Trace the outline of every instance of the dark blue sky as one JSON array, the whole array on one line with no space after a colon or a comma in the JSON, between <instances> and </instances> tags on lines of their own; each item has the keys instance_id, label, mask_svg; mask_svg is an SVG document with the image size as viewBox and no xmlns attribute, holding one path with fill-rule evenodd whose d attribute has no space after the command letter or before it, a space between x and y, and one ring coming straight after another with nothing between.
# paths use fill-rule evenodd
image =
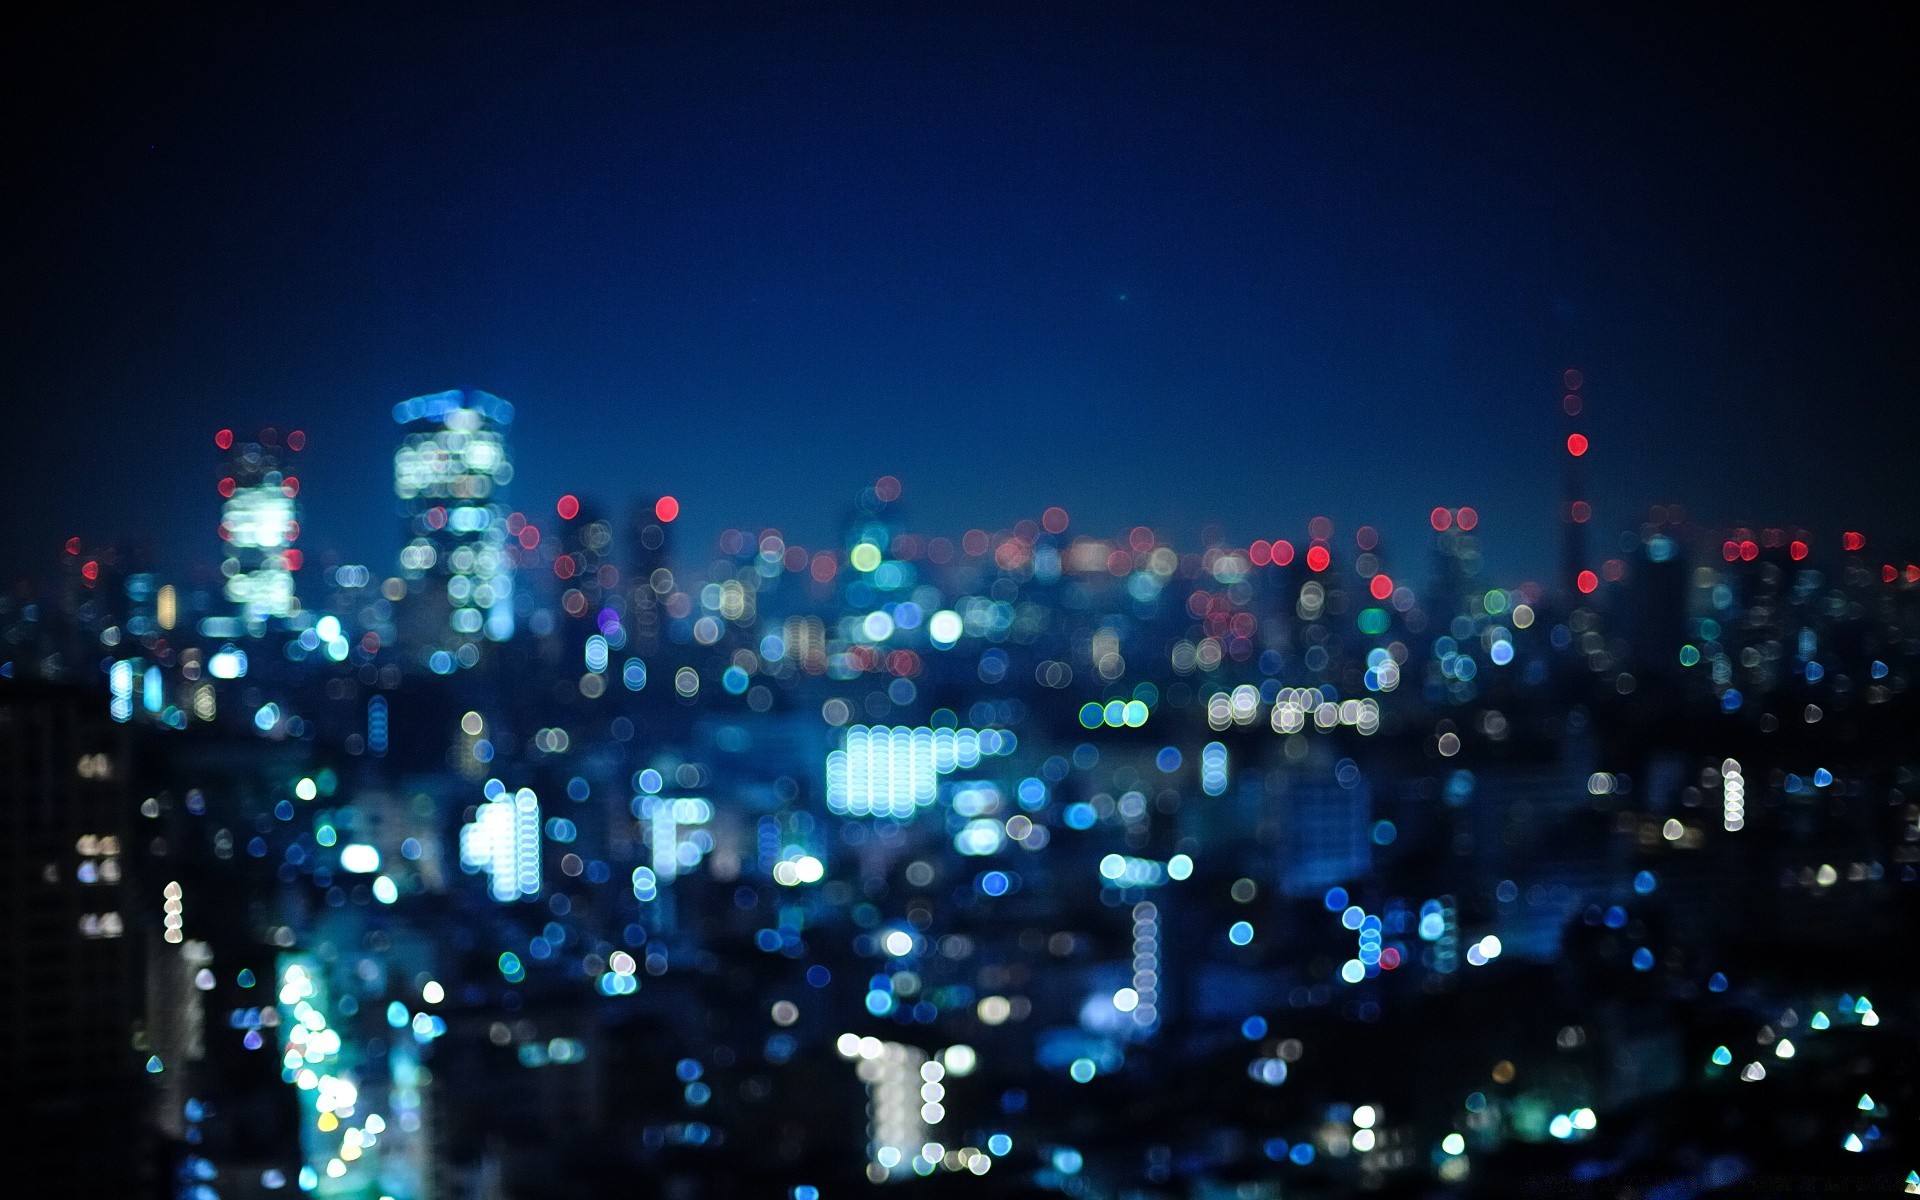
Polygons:
<instances>
[{"instance_id":1,"label":"dark blue sky","mask_svg":"<svg viewBox=\"0 0 1920 1200\"><path fill-rule=\"evenodd\" d=\"M1477 504L1501 577L1537 575L1553 561L1563 418L1555 380L1568 364L1587 371L1599 528L1631 524L1650 502L1682 501L1706 520L1864 527L1884 539L1917 527L1909 464L1916 441L1913 145L1903 29L1825 12L1773 29L1734 16L1529 7L1346 15L1230 6L702 6L601 17L506 8L457 22L416 14L169 13L25 31L8 50L7 141L15 167L2 350L5 576L41 572L64 536L147 538L171 565L215 558L215 427L304 427L304 547L388 566L397 540L390 485L391 404L414 394L470 384L515 402L516 506L548 515L559 492L679 495L693 542L728 524L775 525L809 546L830 539L855 488L886 471L904 479L913 523L932 533L1005 526L1057 502L1094 533L1150 522L1190 545L1209 520L1237 539L1300 535L1310 515L1377 524L1407 554L1432 504Z\"/></svg>"}]
</instances>

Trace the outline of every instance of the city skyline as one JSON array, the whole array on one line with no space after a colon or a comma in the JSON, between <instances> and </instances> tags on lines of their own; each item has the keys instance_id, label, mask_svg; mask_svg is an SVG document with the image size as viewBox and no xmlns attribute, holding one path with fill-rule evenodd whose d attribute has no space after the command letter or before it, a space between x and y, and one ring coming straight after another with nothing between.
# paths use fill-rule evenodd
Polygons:
<instances>
[{"instance_id":1,"label":"city skyline","mask_svg":"<svg viewBox=\"0 0 1920 1200\"><path fill-rule=\"evenodd\" d=\"M9 1198L417 1200L1443 1200L1536 1195L1639 1200L1859 1189L1920 1196L1920 743L1920 494L1913 118L1903 10L1352 9L1274 5L728 0L690 7L38 10L6 42L0 146L18 168L0 277L0 1102Z\"/></svg>"},{"instance_id":2,"label":"city skyline","mask_svg":"<svg viewBox=\"0 0 1920 1200\"><path fill-rule=\"evenodd\" d=\"M2 371L14 433L0 449L14 499L0 554L17 575L70 535L144 537L179 564L201 544L203 439L216 428L301 427L314 436L313 528L349 559L385 557L391 532L377 431L397 398L468 385L511 397L523 408L519 467L530 494L671 492L686 501L692 542L730 525L776 524L818 541L852 488L885 472L905 480L925 528L997 526L1058 503L1093 527L1224 528L1246 540L1307 514L1410 530L1430 505L1472 503L1487 513L1496 558L1523 578L1552 568L1554 376L1574 364L1593 380L1594 493L1603 527L1629 526L1651 504L1679 503L1710 524L1865 526L1882 539L1920 526L1899 449L1920 433L1905 394L1915 308L1902 146L1913 141L1904 106L1884 102L1877 20L1793 32L1672 13L1639 38L1589 18L1510 9L1472 23L1317 18L1228 7L1183 15L1128 9L968 18L855 7L845 29L829 17L747 7L695 18L490 19L448 39L429 21L251 16L86 32L44 23L25 34L39 125L13 126L19 156L40 166L10 203L21 225ZM74 413L90 415L86 469L133 487L74 487L52 468ZM465 68L490 79L465 102L415 82ZM235 51L251 40L278 48L270 68Z\"/></svg>"},{"instance_id":3,"label":"city skyline","mask_svg":"<svg viewBox=\"0 0 1920 1200\"><path fill-rule=\"evenodd\" d=\"M1425 507L1416 503L1417 512L1390 510L1390 515L1339 521L1317 507L1290 514L1281 524L1265 528L1213 519L1173 534L1171 540L1184 548L1245 547L1255 542L1300 541L1316 522L1327 521L1349 533L1357 529L1377 531L1395 544L1417 544L1425 537L1433 510L1466 508L1475 514L1481 540L1498 547L1491 559L1494 578L1507 585L1533 584L1559 588L1580 569L1630 551L1646 524L1685 526L1698 538L1725 532L1737 540L1775 535L1823 546L1872 535L1876 548L1897 559L1911 552L1915 538L1904 529L1873 518L1846 521L1842 529L1813 531L1796 522L1701 521L1682 504L1650 503L1633 512L1618 513L1616 526L1609 528L1606 514L1585 498L1594 490L1593 442L1588 438L1590 390L1583 372L1568 367L1548 392L1558 398L1550 405L1565 418L1544 447L1531 447L1529 456L1539 458L1537 476L1556 481L1554 495L1540 498L1552 510L1544 522L1540 511L1488 513L1481 505L1461 500ZM182 549L180 534L159 542L147 537L110 536L94 538L75 533L55 538L58 548L86 545L90 551L134 556L146 570L157 570L183 582L208 582L218 564L207 543ZM722 538L736 530L769 530L792 538L795 529L817 529L815 544L831 548L852 511L844 502L825 513L787 514L786 519L720 524L712 517L689 513L677 495L671 520L678 523L684 552L701 553L701 533L707 549L717 549ZM664 490L640 480L622 488L616 481L600 480L597 487L582 482L548 497L529 495L529 484L519 483L515 517L529 523L550 522L555 513L545 511L580 496L594 503L611 503L616 509L652 504ZM318 551L317 565L334 566L398 561L407 572L404 543L408 533L382 538L362 532L356 544L372 553L360 555L344 552L336 541L327 540L324 525L316 539L309 524L296 522L296 528L309 535L309 544L293 557L296 579L304 556ZM1034 524L1041 510L1012 513L999 523L977 523L947 531L915 526L926 537L946 536L955 542L968 532L1002 535L1018 526ZM49 546L17 572L17 582L46 581L55 570L60 555ZM220 513L232 513L237 503L233 496L234 474L248 469L231 463L215 489ZM1496 522L1504 514L1523 527L1545 526L1538 544L1522 546L1513 530L1501 537ZM1133 527L1157 528L1150 522L1129 519L1113 529L1091 529L1076 519L1074 536L1120 537ZM407 405L420 406L443 396L473 395L499 402L490 392L462 388L443 393L430 393L393 406L396 421ZM214 431L212 443L222 456L237 451L247 438L226 427ZM290 436L300 441L299 451L308 450L305 429L280 430L267 425L260 436ZM305 509L316 498L312 492L288 493L289 512ZM319 460L326 480L327 455L311 452L301 454L301 475L310 481L305 464ZM387 529L414 529L418 515L408 515L401 522L385 521ZM402 513L409 513L407 484L401 483ZM935 497L935 510L950 508L952 499ZM916 509L917 495L905 503L908 513ZM319 508L338 510L338 499L331 505L322 500ZM1531 570L1518 570L1513 563L1533 563ZM1569 380L1577 380L1578 393L1567 390ZM1068 511L1051 501L1043 509ZM309 484L296 478L295 487L304 490ZM906 484L887 474L904 491ZM222 529L232 522L223 515ZM267 470L275 464L270 452Z\"/></svg>"}]
</instances>

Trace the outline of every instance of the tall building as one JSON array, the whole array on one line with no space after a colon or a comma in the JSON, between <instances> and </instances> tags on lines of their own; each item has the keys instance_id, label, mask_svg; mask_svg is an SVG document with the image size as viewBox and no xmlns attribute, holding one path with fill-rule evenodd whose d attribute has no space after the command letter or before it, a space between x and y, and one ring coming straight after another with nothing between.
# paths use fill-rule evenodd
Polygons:
<instances>
[{"instance_id":1,"label":"tall building","mask_svg":"<svg viewBox=\"0 0 1920 1200\"><path fill-rule=\"evenodd\" d=\"M134 907L130 732L111 722L92 691L8 680L0 685L0 906L0 1061L8 1085L0 1096L0 1117L18 1140L10 1156L11 1194L158 1196L154 1134L146 1119L154 1084L184 1064L157 1059L142 1026L144 945L153 924Z\"/></svg>"},{"instance_id":2,"label":"tall building","mask_svg":"<svg viewBox=\"0 0 1920 1200\"><path fill-rule=\"evenodd\" d=\"M1568 368L1561 379L1566 390L1561 403L1571 429L1566 439L1567 458L1564 473L1564 497L1561 565L1557 585L1563 594L1572 597L1592 592L1597 585L1597 577L1588 567L1587 524L1591 518L1591 507L1586 498L1581 462L1589 447L1589 439L1583 431L1584 399L1580 393L1585 381L1582 372Z\"/></svg>"},{"instance_id":3,"label":"tall building","mask_svg":"<svg viewBox=\"0 0 1920 1200\"><path fill-rule=\"evenodd\" d=\"M1673 676L1684 668L1679 655L1687 640L1688 599L1692 574L1682 542L1669 534L1659 523L1650 521L1642 528L1641 551L1629 577L1630 610L1625 614L1634 671L1642 677Z\"/></svg>"},{"instance_id":4,"label":"tall building","mask_svg":"<svg viewBox=\"0 0 1920 1200\"><path fill-rule=\"evenodd\" d=\"M217 487L224 499L219 532L228 549L222 565L226 597L238 606L240 617L251 625L289 616L300 608L292 573L302 565L302 554L294 545L299 535L297 500L300 482L288 469L290 456L304 446L304 434L296 430L283 437L274 428L265 428L251 441L240 441L231 430L223 429L215 436L216 445L227 453L225 472Z\"/></svg>"},{"instance_id":5,"label":"tall building","mask_svg":"<svg viewBox=\"0 0 1920 1200\"><path fill-rule=\"evenodd\" d=\"M630 643L641 653L657 650L662 624L661 597L672 590L672 525L678 514L678 500L668 497L642 498L631 507L627 521L626 574L629 599L628 619Z\"/></svg>"},{"instance_id":6,"label":"tall building","mask_svg":"<svg viewBox=\"0 0 1920 1200\"><path fill-rule=\"evenodd\" d=\"M396 492L404 521L405 544L400 557L408 616L402 632L410 650L442 674L477 663L480 640L506 641L514 631L512 562L508 549L506 490L513 474L505 435L513 417L513 405L488 393L461 389L411 399L394 406L394 419L405 432L394 459Z\"/></svg>"},{"instance_id":7,"label":"tall building","mask_svg":"<svg viewBox=\"0 0 1920 1200\"><path fill-rule=\"evenodd\" d=\"M562 589L560 600L569 633L568 649L575 654L595 630L624 644L624 636L613 633L619 628L619 568L613 561L615 550L612 525L596 502L569 494L561 496L555 507L560 520L554 571ZM605 670L603 663L589 670Z\"/></svg>"},{"instance_id":8,"label":"tall building","mask_svg":"<svg viewBox=\"0 0 1920 1200\"><path fill-rule=\"evenodd\" d=\"M1286 895L1300 897L1319 895L1329 887L1366 875L1372 864L1372 846L1368 834L1372 810L1372 785L1356 771L1333 778L1303 777L1293 779L1284 796L1281 883Z\"/></svg>"}]
</instances>

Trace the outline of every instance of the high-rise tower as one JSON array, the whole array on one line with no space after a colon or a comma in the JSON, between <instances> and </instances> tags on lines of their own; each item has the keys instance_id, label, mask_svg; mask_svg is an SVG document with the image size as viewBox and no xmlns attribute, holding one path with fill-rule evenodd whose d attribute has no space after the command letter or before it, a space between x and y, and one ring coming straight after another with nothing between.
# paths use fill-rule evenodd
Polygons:
<instances>
[{"instance_id":1,"label":"high-rise tower","mask_svg":"<svg viewBox=\"0 0 1920 1200\"><path fill-rule=\"evenodd\" d=\"M1584 430L1584 399L1580 393L1585 381L1582 372L1570 368L1563 373L1562 381L1565 391L1561 404L1571 427L1565 442L1567 454L1564 476L1564 502L1561 565L1556 587L1576 605L1579 596L1593 592L1597 586L1598 578L1588 566L1587 524L1591 517L1591 507L1586 498L1581 463L1591 444Z\"/></svg>"},{"instance_id":2,"label":"high-rise tower","mask_svg":"<svg viewBox=\"0 0 1920 1200\"><path fill-rule=\"evenodd\" d=\"M672 525L679 512L678 502L672 495L658 498L642 498L631 507L627 522L626 578L629 585L629 620L631 644L642 653L652 652L657 646L661 628L660 599L672 587Z\"/></svg>"},{"instance_id":3,"label":"high-rise tower","mask_svg":"<svg viewBox=\"0 0 1920 1200\"><path fill-rule=\"evenodd\" d=\"M506 545L508 537L505 490L513 474L505 435L514 413L511 404L485 392L460 389L411 399L394 406L394 418L405 434L394 456L395 486L405 524L406 543L399 558L412 612L402 636L438 671L476 664L480 638L504 642L514 631L512 565Z\"/></svg>"},{"instance_id":4,"label":"high-rise tower","mask_svg":"<svg viewBox=\"0 0 1920 1200\"><path fill-rule=\"evenodd\" d=\"M304 446L304 434L296 430L282 437L274 428L265 428L251 441L240 441L229 428L220 430L214 441L227 455L226 470L217 487L224 499L219 533L228 550L221 569L226 578L225 595L239 606L241 618L252 624L289 616L300 608L292 573L302 565L302 554L294 545L299 535L297 500L300 481L288 468L291 456Z\"/></svg>"}]
</instances>

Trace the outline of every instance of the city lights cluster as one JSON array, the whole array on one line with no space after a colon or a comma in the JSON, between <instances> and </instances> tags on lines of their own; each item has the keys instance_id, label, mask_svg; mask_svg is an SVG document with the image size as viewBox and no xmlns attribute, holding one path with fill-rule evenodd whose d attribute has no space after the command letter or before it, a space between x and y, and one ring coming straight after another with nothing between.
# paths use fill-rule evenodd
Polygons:
<instances>
[{"instance_id":1,"label":"city lights cluster","mask_svg":"<svg viewBox=\"0 0 1920 1200\"><path fill-rule=\"evenodd\" d=\"M460 828L460 855L462 868L470 872L483 871L490 877L492 898L503 903L537 895L541 889L541 819L537 795L528 787L509 795L499 780L488 780L486 792L489 800L478 807L474 820Z\"/></svg>"},{"instance_id":2,"label":"city lights cluster","mask_svg":"<svg viewBox=\"0 0 1920 1200\"><path fill-rule=\"evenodd\" d=\"M1736 759L1726 758L1721 765L1722 807L1722 819L1723 829L1729 832L1739 831L1745 827L1745 784L1741 764Z\"/></svg>"},{"instance_id":3,"label":"city lights cluster","mask_svg":"<svg viewBox=\"0 0 1920 1200\"><path fill-rule=\"evenodd\" d=\"M831 752L826 762L827 804L831 812L842 815L905 818L937 798L939 777L959 769L972 769L985 757L1011 753L1016 742L1012 734L993 729L915 728L853 725L845 730L842 749Z\"/></svg>"}]
</instances>

